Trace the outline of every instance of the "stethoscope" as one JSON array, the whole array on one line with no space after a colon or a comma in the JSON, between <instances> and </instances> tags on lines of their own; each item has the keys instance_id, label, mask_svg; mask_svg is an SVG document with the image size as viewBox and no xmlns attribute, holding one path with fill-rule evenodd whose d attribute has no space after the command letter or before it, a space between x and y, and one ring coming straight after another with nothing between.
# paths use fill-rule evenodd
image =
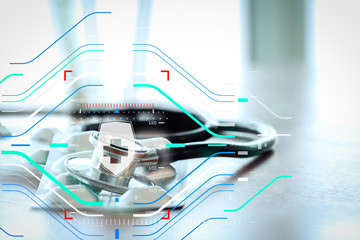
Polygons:
<instances>
[{"instance_id":1,"label":"stethoscope","mask_svg":"<svg viewBox=\"0 0 360 240\"><path fill-rule=\"evenodd\" d=\"M184 113L167 110L165 114L176 120L160 126L149 126L148 122L139 120L104 122L99 124L99 129L89 134L89 141L94 147L92 157L71 157L65 161L65 168L76 179L97 189L122 194L129 190L129 184L132 179L136 180L149 187L156 184L144 174L136 172L138 167L167 166L174 162L182 160L205 157L221 152L233 152L233 154L221 154L217 156L241 158L256 156L270 150L277 140L276 133L273 127L260 123L237 124L233 126L218 126L205 121L196 115L197 119L201 120L207 128L218 134L232 134L236 137L227 141L223 139L217 142L203 142L212 136L204 128L194 125ZM182 146L166 147L172 143L177 143ZM95 125L89 125L86 130L94 129ZM130 133L135 132L137 139ZM240 141L245 139L248 141Z\"/></svg>"}]
</instances>

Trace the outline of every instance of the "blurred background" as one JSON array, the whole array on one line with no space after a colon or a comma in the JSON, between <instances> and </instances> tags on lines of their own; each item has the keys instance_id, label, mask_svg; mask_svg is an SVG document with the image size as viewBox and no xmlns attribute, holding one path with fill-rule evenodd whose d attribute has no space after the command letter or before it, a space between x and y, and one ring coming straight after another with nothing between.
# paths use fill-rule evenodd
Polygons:
<instances>
[{"instance_id":1,"label":"blurred background","mask_svg":"<svg viewBox=\"0 0 360 240\"><path fill-rule=\"evenodd\" d=\"M96 89L85 89L76 95L77 100L88 102L154 102L156 107L169 105L164 97L153 90L132 88L133 83L149 83L157 86L188 109L201 112L216 120L237 121L262 121L273 125L280 134L291 134L291 137L281 137L275 151L266 156L248 164L236 173L240 176L253 176L256 181L249 183L251 191L240 191L232 198L241 201L265 184L271 176L292 175L291 185L283 185L258 200L256 207L244 210L239 218L248 220L255 218L258 224L235 226L225 234L230 239L359 239L360 233L360 177L360 125L358 57L360 53L359 2L351 0L240 0L217 1L213 0L179 1L156 0L120 1L111 0L93 1L38 1L13 0L0 2L0 29L1 35L0 53L1 78L9 74L19 72L24 73L24 77L15 77L0 83L0 94L15 94L25 90L78 47L90 43L100 43L105 45L92 48L105 50L101 52L84 54L68 66L75 71L70 75L70 80L83 74L100 73L85 77L65 91L70 81L64 82L62 74L53 78L47 86L39 90L39 98L32 96L29 101L13 104L0 103L1 111L26 107L25 113L32 112L42 104L51 103L42 110L42 115L80 86L89 83L104 83L104 87ZM220 103L212 101L195 88L157 56L150 53L135 53L133 43L148 43L157 46L207 87L217 93L235 95L233 100L244 97L249 99L248 103ZM111 11L111 14L99 14L80 25L33 63L25 65L10 65L9 62L20 62L30 60L86 15L94 11ZM76 109L77 101L57 109L60 113ZM222 199L215 199L211 206L215 209L222 204ZM171 70L169 82L159 70ZM23 120L19 114L19 122L12 120L13 124L24 127Z\"/></svg>"},{"instance_id":2,"label":"blurred background","mask_svg":"<svg viewBox=\"0 0 360 240\"><path fill-rule=\"evenodd\" d=\"M263 102L271 101L271 108L280 115L291 115L296 113L289 101L303 102L306 107L309 101L314 105L321 106L321 111L331 115L331 121L335 121L341 114L337 111L345 111L356 100L356 80L359 74L355 66L359 50L356 44L360 35L356 26L359 21L356 11L357 3L353 1L273 0L234 1L230 0L225 3L217 1L121 1L104 0L60 1L53 0L32 2L17 0L0 2L1 8L5 9L0 18L3 23L0 27L2 37L0 65L4 73L20 72L25 73L23 77L5 81L0 90L1 95L19 93L29 88L35 80L39 79L63 59L80 46L88 43L105 44L91 48L106 51L83 54L68 66L76 72L69 78L74 78L83 74L100 73L101 75L83 77L71 90L85 82L105 82L105 87L100 91L89 88L78 93L80 99L90 96L93 101L129 101L149 98L149 91L138 97L138 90L131 87L135 80L159 83L171 95L176 92L174 87L167 87L158 69L171 68L154 54L133 52L133 43L149 43L158 47L211 90L216 89L219 94L235 94L241 96L248 94L246 90L255 95L266 97L263 92L275 88L280 88L284 90L281 95L272 95L270 99L263 98ZM218 108L237 109L236 117L241 117L241 109L227 104L220 105L208 99L191 87L184 85L184 93L193 92L180 100L185 104L204 109L216 118ZM32 96L29 100L33 100L30 108L45 102L58 103L68 92L60 91L68 84L58 81L62 76L54 77L46 87L39 89L42 96L36 99ZM94 11L112 11L111 15L101 14L91 17L71 31L66 37L31 64L23 65L10 65L9 62L19 62L31 59L87 14ZM333 96L340 92L346 92L345 104ZM172 77L179 82L185 82L181 75L172 70ZM152 101L164 102L162 97L151 94ZM359 119L358 114L346 120L356 123ZM254 82L261 83L261 87L251 88ZM234 118L234 113L224 113L226 117ZM8 108L10 104L1 104L2 109ZM207 105L215 106L215 110L210 110ZM17 104L20 108L27 101ZM237 84L236 89L230 84ZM91 91L98 91L95 95ZM310 98L316 95L316 99Z\"/></svg>"}]
</instances>

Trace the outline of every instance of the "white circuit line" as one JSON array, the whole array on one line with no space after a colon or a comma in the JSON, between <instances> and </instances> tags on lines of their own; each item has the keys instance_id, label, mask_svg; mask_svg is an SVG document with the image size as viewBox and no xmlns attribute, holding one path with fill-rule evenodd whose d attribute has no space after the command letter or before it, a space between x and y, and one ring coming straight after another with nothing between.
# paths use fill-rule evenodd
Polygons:
<instances>
[{"instance_id":1,"label":"white circuit line","mask_svg":"<svg viewBox=\"0 0 360 240\"><path fill-rule=\"evenodd\" d=\"M91 73L86 73L81 75L77 77L73 80L71 82L64 90L68 89L71 85L73 85L75 82L84 77L96 75L101 75L101 73L99 72L89 72ZM40 107L30 115L27 119L27 120L31 120L34 116L46 106L48 105L47 103L45 104Z\"/></svg>"},{"instance_id":2,"label":"white circuit line","mask_svg":"<svg viewBox=\"0 0 360 240\"><path fill-rule=\"evenodd\" d=\"M36 188L36 185L27 178L18 174L10 174L8 175L18 176L16 177L21 177L26 180L32 185ZM54 203L60 208L63 210L65 210L60 206L56 203L57 202L52 201ZM57 239L58 239L50 230L49 233L53 234L56 240ZM34 201L35 201L34 198L30 198Z\"/></svg>"},{"instance_id":3,"label":"white circuit line","mask_svg":"<svg viewBox=\"0 0 360 240\"><path fill-rule=\"evenodd\" d=\"M257 97L250 94L251 97L266 109L272 114L276 117L280 119L292 119L292 117L284 117L280 116L275 113L263 103L258 99L257 98Z\"/></svg>"},{"instance_id":4,"label":"white circuit line","mask_svg":"<svg viewBox=\"0 0 360 240\"><path fill-rule=\"evenodd\" d=\"M9 176L13 176L20 177L26 180L33 186L36 188L37 188L37 186L27 178L21 175L12 173L6 174ZM64 210L64 208L62 208L59 204L52 200L51 200L53 203L57 205L60 209ZM33 198L32 198L33 200L35 199Z\"/></svg>"},{"instance_id":5,"label":"white circuit line","mask_svg":"<svg viewBox=\"0 0 360 240\"><path fill-rule=\"evenodd\" d=\"M28 105L27 106L22 108L23 109L13 110L7 110L1 112L20 112L24 110L30 105L34 102L40 97L44 94L55 85L59 83L60 83L60 81L56 81L54 84L47 88L47 90L40 94L30 102L26 104ZM78 67L80 63L82 64L86 62L90 62L95 61L100 62L104 60L84 60L84 61L77 63L73 69L74 70Z\"/></svg>"},{"instance_id":6,"label":"white circuit line","mask_svg":"<svg viewBox=\"0 0 360 240\"><path fill-rule=\"evenodd\" d=\"M79 65L82 65L83 63L92 62L102 62L105 60L99 59L86 59L88 60L84 60L80 62L77 62L72 69L73 71L79 67Z\"/></svg>"},{"instance_id":7,"label":"white circuit line","mask_svg":"<svg viewBox=\"0 0 360 240\"><path fill-rule=\"evenodd\" d=\"M238 155L248 155L248 151L238 151Z\"/></svg>"},{"instance_id":8,"label":"white circuit line","mask_svg":"<svg viewBox=\"0 0 360 240\"><path fill-rule=\"evenodd\" d=\"M215 165L208 169L204 172L198 177L193 181L191 181L191 184L190 184L183 189L171 199L167 202L161 207L157 210L151 213L147 214L133 214L133 217L151 217L159 213L165 208L179 197L179 196L193 185L199 181L205 175L210 171L215 168L221 167L224 166L236 166L236 164L234 163L226 163L222 164L219 164Z\"/></svg>"},{"instance_id":9,"label":"white circuit line","mask_svg":"<svg viewBox=\"0 0 360 240\"><path fill-rule=\"evenodd\" d=\"M189 87L185 86L185 83L187 83L187 81L182 81L173 75L172 78L186 89L200 101L205 105L210 108L216 111L221 112L234 112L234 110L224 110L221 108L217 107L213 107L213 105L208 103L206 100L207 100L210 101L212 100L209 98L204 98L206 99L205 101L203 98L198 96L194 91L198 91L198 89L192 88L190 89ZM157 66L160 69L165 69L162 64L160 64L151 60L147 60L147 62L150 62ZM231 104L235 103L235 100L233 103L229 102L225 102L229 104Z\"/></svg>"},{"instance_id":10,"label":"white circuit line","mask_svg":"<svg viewBox=\"0 0 360 240\"><path fill-rule=\"evenodd\" d=\"M280 116L275 113L268 107L263 103L255 96L247 90L245 90L250 96L251 97L257 102L261 105L272 114L276 117L280 119L287 120L292 119L292 117L284 117ZM235 83L225 83L231 85L239 86L239 84Z\"/></svg>"},{"instance_id":11,"label":"white circuit line","mask_svg":"<svg viewBox=\"0 0 360 240\"><path fill-rule=\"evenodd\" d=\"M237 179L239 180L237 181L244 181L242 182L246 181L247 183L248 179L249 178L241 177Z\"/></svg>"},{"instance_id":12,"label":"white circuit line","mask_svg":"<svg viewBox=\"0 0 360 240\"><path fill-rule=\"evenodd\" d=\"M217 126L221 126L228 127L233 126L234 128L235 124L236 123L233 123L219 122L213 119L205 113L202 111L198 109L193 110L199 115L211 123Z\"/></svg>"},{"instance_id":13,"label":"white circuit line","mask_svg":"<svg viewBox=\"0 0 360 240\"><path fill-rule=\"evenodd\" d=\"M15 110L6 110L1 112L20 112L24 110L30 105L38 99L50 89L57 84L61 82L57 81L55 82L50 86L46 89L47 90L43 92L35 97L32 101L27 103L26 106L21 109Z\"/></svg>"},{"instance_id":14,"label":"white circuit line","mask_svg":"<svg viewBox=\"0 0 360 240\"><path fill-rule=\"evenodd\" d=\"M235 127L235 123L225 123L217 122L217 124L214 124L218 126L230 127L233 126L231 127Z\"/></svg>"},{"instance_id":15,"label":"white circuit line","mask_svg":"<svg viewBox=\"0 0 360 240\"><path fill-rule=\"evenodd\" d=\"M257 136L281 136L288 137L292 135L290 134L257 134Z\"/></svg>"},{"instance_id":16,"label":"white circuit line","mask_svg":"<svg viewBox=\"0 0 360 240\"><path fill-rule=\"evenodd\" d=\"M43 183L48 188L60 198L77 212L82 215L84 216L91 217L103 217L103 214L87 214L80 211L74 206L65 199L51 188L48 184L43 181L38 177L30 170L26 167L20 164L12 164L2 163L0 165L5 166L17 166L22 168L29 172L32 175L39 181Z\"/></svg>"},{"instance_id":17,"label":"white circuit line","mask_svg":"<svg viewBox=\"0 0 360 240\"><path fill-rule=\"evenodd\" d=\"M167 65L166 64L162 62L161 64L160 62L160 64L151 60L147 60L147 61L152 63L156 65L161 69L167 69L163 67L165 66L163 65ZM193 78L196 81L193 77L189 76L189 74L185 72L183 72L184 75L188 75L189 78ZM198 85L194 83L194 86L195 84L198 88L199 89L200 89L200 85L199 87ZM221 97L229 98L229 96L223 96ZM177 78L175 78L177 81L181 83ZM181 70L182 72L182 69L178 69L177 67L177 70ZM193 82L192 81L188 79L189 82ZM212 92L208 90L209 94L210 93ZM215 94L211 93L214 95L217 95ZM202 87L205 89L207 88ZM231 97L233 98L236 96ZM181 75L180 72L179 74ZM184 84L183 86L185 87ZM183 75L182 77L184 77ZM186 82L185 80L184 82ZM209 99L210 101L210 98Z\"/></svg>"}]
</instances>

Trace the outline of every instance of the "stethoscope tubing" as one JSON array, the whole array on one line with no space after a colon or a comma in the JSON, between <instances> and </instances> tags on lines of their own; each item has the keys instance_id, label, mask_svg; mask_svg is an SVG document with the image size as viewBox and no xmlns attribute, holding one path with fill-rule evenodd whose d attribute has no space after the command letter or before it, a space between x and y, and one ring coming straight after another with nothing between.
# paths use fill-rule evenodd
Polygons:
<instances>
[{"instance_id":1,"label":"stethoscope tubing","mask_svg":"<svg viewBox=\"0 0 360 240\"><path fill-rule=\"evenodd\" d=\"M271 150L277 140L276 130L271 126L260 123L251 123L249 124L239 124L233 127L225 127L209 126L215 131L228 131L234 133L245 133L253 136L253 140L244 142L234 140L231 142L197 142L185 143L182 147L160 148L156 150L159 157L159 165L165 165L172 162L194 158L206 157L219 152L234 152L234 154L220 154L218 156L243 158L256 156ZM204 140L203 136L201 140ZM212 136L208 136L208 138Z\"/></svg>"}]
</instances>

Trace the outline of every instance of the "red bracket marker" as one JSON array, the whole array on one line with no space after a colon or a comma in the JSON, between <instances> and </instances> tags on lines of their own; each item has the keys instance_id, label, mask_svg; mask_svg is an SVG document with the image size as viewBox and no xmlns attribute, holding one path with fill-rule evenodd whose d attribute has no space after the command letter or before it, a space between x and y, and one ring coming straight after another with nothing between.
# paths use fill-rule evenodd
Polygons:
<instances>
[{"instance_id":1,"label":"red bracket marker","mask_svg":"<svg viewBox=\"0 0 360 240\"><path fill-rule=\"evenodd\" d=\"M71 217L67 217L67 211L68 210L64 209L64 219L66 220L70 220L74 218Z\"/></svg>"},{"instance_id":2,"label":"red bracket marker","mask_svg":"<svg viewBox=\"0 0 360 240\"><path fill-rule=\"evenodd\" d=\"M167 74L167 79L169 82L169 70L161 70L161 72L166 72Z\"/></svg>"},{"instance_id":3,"label":"red bracket marker","mask_svg":"<svg viewBox=\"0 0 360 240\"><path fill-rule=\"evenodd\" d=\"M167 209L168 213L167 212L167 217L161 218L161 219L165 220L169 220L170 218L170 209Z\"/></svg>"},{"instance_id":4,"label":"red bracket marker","mask_svg":"<svg viewBox=\"0 0 360 240\"><path fill-rule=\"evenodd\" d=\"M64 70L64 81L66 81L66 73L71 72L73 71L71 70Z\"/></svg>"}]
</instances>

